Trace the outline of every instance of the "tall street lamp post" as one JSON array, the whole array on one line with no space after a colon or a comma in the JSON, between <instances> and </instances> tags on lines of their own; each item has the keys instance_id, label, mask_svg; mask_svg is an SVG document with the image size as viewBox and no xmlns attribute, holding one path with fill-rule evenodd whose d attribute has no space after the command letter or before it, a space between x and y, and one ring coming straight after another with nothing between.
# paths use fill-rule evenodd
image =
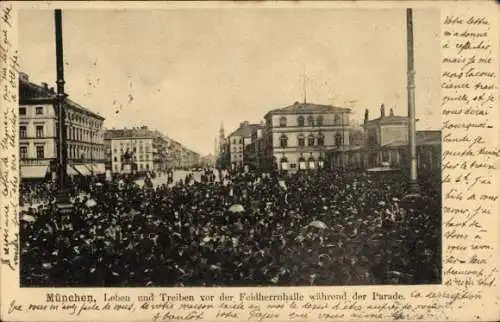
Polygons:
<instances>
[{"instance_id":1,"label":"tall street lamp post","mask_svg":"<svg viewBox=\"0 0 500 322\"><path fill-rule=\"evenodd\" d=\"M420 191L417 179L417 166L416 143L416 127L415 104L415 80L414 59L413 36L413 28L412 9L410 8L406 9L407 22L407 78L408 76L407 84L408 106L409 127L408 127L410 163L410 178L409 182L408 193L404 198L418 198L420 195Z\"/></svg>"},{"instance_id":2,"label":"tall street lamp post","mask_svg":"<svg viewBox=\"0 0 500 322\"><path fill-rule=\"evenodd\" d=\"M62 14L60 9L55 9L55 27L56 49L57 87L56 106L58 122L57 151L57 173L58 191L56 197L56 204L59 210L63 212L70 211L72 207L69 197L69 193L67 189L67 160L66 137L66 130L65 119L66 115L65 106L66 95L64 89L64 71L63 50L62 27Z\"/></svg>"}]
</instances>

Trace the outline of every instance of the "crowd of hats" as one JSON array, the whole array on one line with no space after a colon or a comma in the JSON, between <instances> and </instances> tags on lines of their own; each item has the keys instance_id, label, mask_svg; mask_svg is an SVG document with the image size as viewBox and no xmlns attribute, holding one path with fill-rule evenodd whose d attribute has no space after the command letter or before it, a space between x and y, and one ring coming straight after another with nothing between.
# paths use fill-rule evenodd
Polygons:
<instances>
[{"instance_id":1,"label":"crowd of hats","mask_svg":"<svg viewBox=\"0 0 500 322\"><path fill-rule=\"evenodd\" d=\"M441 196L438 177L426 176L427 182L422 182L423 200L411 207L400 205L407 184L401 174L386 174L373 177L361 172L325 172L287 175L251 173L226 174L223 180L216 180L214 175L204 175L199 183L190 178L170 185L161 185L153 188L122 179L90 185L75 198L73 212L67 216L56 213L51 207L31 208L20 214L27 220L21 220L21 285L45 286L127 286L336 285L401 283L439 283L441 261Z\"/></svg>"}]
</instances>

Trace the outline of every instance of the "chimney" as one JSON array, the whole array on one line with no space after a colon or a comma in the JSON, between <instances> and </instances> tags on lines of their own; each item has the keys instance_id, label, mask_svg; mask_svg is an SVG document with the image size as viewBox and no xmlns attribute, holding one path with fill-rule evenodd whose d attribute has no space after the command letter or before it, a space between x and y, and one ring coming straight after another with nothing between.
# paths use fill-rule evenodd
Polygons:
<instances>
[{"instance_id":1,"label":"chimney","mask_svg":"<svg viewBox=\"0 0 500 322\"><path fill-rule=\"evenodd\" d=\"M49 90L48 84L46 82L42 82L41 84L45 90Z\"/></svg>"},{"instance_id":2,"label":"chimney","mask_svg":"<svg viewBox=\"0 0 500 322\"><path fill-rule=\"evenodd\" d=\"M382 102L380 110L381 112L381 117L385 117L385 106Z\"/></svg>"},{"instance_id":3,"label":"chimney","mask_svg":"<svg viewBox=\"0 0 500 322\"><path fill-rule=\"evenodd\" d=\"M365 125L368 121L369 117L369 112L367 108L365 111L364 121Z\"/></svg>"},{"instance_id":4,"label":"chimney","mask_svg":"<svg viewBox=\"0 0 500 322\"><path fill-rule=\"evenodd\" d=\"M390 116L394 116L394 112L392 107L390 110Z\"/></svg>"}]
</instances>

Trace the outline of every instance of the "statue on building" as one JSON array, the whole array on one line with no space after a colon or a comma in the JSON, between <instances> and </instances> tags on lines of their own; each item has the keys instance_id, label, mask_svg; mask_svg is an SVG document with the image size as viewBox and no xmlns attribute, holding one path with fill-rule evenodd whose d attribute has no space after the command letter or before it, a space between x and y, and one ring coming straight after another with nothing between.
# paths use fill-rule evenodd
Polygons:
<instances>
[{"instance_id":1,"label":"statue on building","mask_svg":"<svg viewBox=\"0 0 500 322\"><path fill-rule=\"evenodd\" d=\"M390 116L394 116L394 112L392 107L390 110Z\"/></svg>"},{"instance_id":2,"label":"statue on building","mask_svg":"<svg viewBox=\"0 0 500 322\"><path fill-rule=\"evenodd\" d=\"M369 112L368 109L365 109L364 123L367 123L368 121L369 116Z\"/></svg>"},{"instance_id":3,"label":"statue on building","mask_svg":"<svg viewBox=\"0 0 500 322\"><path fill-rule=\"evenodd\" d=\"M385 105L383 104L381 104L381 108L380 109L381 113L381 117L385 117Z\"/></svg>"}]
</instances>

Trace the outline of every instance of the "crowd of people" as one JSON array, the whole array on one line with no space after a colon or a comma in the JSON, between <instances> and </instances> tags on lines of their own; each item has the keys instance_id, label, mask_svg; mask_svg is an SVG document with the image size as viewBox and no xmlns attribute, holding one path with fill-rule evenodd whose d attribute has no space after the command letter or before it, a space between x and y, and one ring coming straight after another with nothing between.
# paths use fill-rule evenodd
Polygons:
<instances>
[{"instance_id":1,"label":"crowd of people","mask_svg":"<svg viewBox=\"0 0 500 322\"><path fill-rule=\"evenodd\" d=\"M197 182L191 174L184 180L156 186L150 184L140 185L123 177L91 184L72 196L73 208L70 214L60 214L51 205L23 210L21 224L21 282L23 286L247 286L272 285L352 285L406 283L439 283L441 274L441 195L439 178L428 176L421 182L422 198L414 203L402 204L406 186L405 177L398 173L371 175L363 172L323 171L290 174L241 172L215 175L210 169Z\"/></svg>"}]
</instances>

